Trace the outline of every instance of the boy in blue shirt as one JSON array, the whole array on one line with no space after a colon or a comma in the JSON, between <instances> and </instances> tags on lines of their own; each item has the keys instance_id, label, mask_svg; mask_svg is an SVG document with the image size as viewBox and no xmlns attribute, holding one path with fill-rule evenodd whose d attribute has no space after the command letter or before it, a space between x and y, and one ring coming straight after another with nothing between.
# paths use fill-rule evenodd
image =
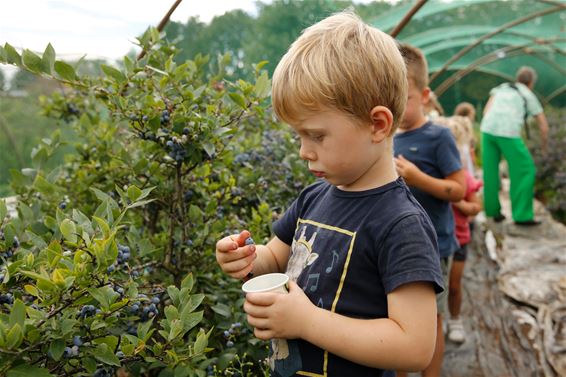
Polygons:
<instances>
[{"instance_id":1,"label":"boy in blue shirt","mask_svg":"<svg viewBox=\"0 0 566 377\"><path fill-rule=\"evenodd\" d=\"M406 71L396 43L390 36L364 23L354 14L346 12L331 16L306 29L280 61L273 75L272 99L275 114L296 131L300 139L300 156L307 162L312 173L322 179L304 189L273 227L275 236L265 245L245 245L244 241L250 234L246 231L223 238L216 244L216 258L223 271L235 278L285 271L290 277L289 293L247 293L244 308L256 337L263 339L276 339L271 357L274 376L383 376L386 369L421 370L428 364L433 354L436 332L435 293L443 290L435 233L428 217L395 170L392 151L392 137L404 111L407 89Z\"/></svg>"},{"instance_id":2,"label":"boy in blue shirt","mask_svg":"<svg viewBox=\"0 0 566 377\"><path fill-rule=\"evenodd\" d=\"M394 149L397 172L404 178L412 193L428 214L437 233L441 265L444 280L447 285L452 255L459 247L455 234L455 225L450 203L462 200L465 193L465 174L462 168L458 149L450 130L427 121L424 111L424 106L428 101L431 91L428 85L428 69L426 59L420 50L410 45L404 45L400 48L407 67L409 88L407 106L399 130L394 139ZM438 313L437 342L432 362L423 372L423 376L440 376L444 347L444 339L442 331L442 314L447 305L447 291L437 297Z\"/></svg>"}]
</instances>

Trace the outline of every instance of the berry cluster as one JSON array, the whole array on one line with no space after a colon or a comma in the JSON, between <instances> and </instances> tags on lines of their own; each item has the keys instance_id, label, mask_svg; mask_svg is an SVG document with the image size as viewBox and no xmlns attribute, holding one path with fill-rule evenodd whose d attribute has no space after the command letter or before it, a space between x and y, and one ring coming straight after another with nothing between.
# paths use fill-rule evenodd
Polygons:
<instances>
[{"instance_id":1,"label":"berry cluster","mask_svg":"<svg viewBox=\"0 0 566 377\"><path fill-rule=\"evenodd\" d=\"M98 368L93 375L93 377L111 377L115 374L114 373L113 369L109 368Z\"/></svg>"},{"instance_id":2,"label":"berry cluster","mask_svg":"<svg viewBox=\"0 0 566 377\"><path fill-rule=\"evenodd\" d=\"M137 301L133 302L129 309L130 314L140 316L142 323L158 315L160 310L157 307L161 301L159 297L155 296L150 299L148 299L146 295L140 293L137 297L142 299L144 301ZM132 325L134 324L129 324L128 333L132 333L129 331L131 330L135 336L137 329Z\"/></svg>"},{"instance_id":3,"label":"berry cluster","mask_svg":"<svg viewBox=\"0 0 566 377\"><path fill-rule=\"evenodd\" d=\"M131 256L131 251L130 247L123 245L118 244L117 246L118 248L118 252L117 259L116 263L113 264L108 267L107 270L108 273L114 272L116 269L116 267L126 265Z\"/></svg>"},{"instance_id":4,"label":"berry cluster","mask_svg":"<svg viewBox=\"0 0 566 377\"><path fill-rule=\"evenodd\" d=\"M84 305L81 309L79 313L79 317L83 319L87 317L93 316L96 314L102 313L101 312L101 310L96 308L92 305Z\"/></svg>"},{"instance_id":5,"label":"berry cluster","mask_svg":"<svg viewBox=\"0 0 566 377\"><path fill-rule=\"evenodd\" d=\"M223 334L226 340L226 346L230 348L234 346L234 341L239 334L244 334L248 332L247 328L243 328L241 323L239 322L234 322L236 323L232 323L229 329L224 331Z\"/></svg>"},{"instance_id":6,"label":"berry cluster","mask_svg":"<svg viewBox=\"0 0 566 377\"><path fill-rule=\"evenodd\" d=\"M184 134L180 140L175 136L172 137L165 143L169 150L168 155L176 161L178 162L183 161L187 154L187 152L183 144L187 138Z\"/></svg>"},{"instance_id":7,"label":"berry cluster","mask_svg":"<svg viewBox=\"0 0 566 377\"><path fill-rule=\"evenodd\" d=\"M0 258L11 258L14 254L15 250L20 247L20 243L18 237L14 236L13 240L12 245L2 252L0 252ZM0 240L5 240L4 232L0 232Z\"/></svg>"},{"instance_id":8,"label":"berry cluster","mask_svg":"<svg viewBox=\"0 0 566 377\"><path fill-rule=\"evenodd\" d=\"M12 305L14 301L13 295L12 294L8 292L9 293L0 294L0 305L1 305L5 304Z\"/></svg>"}]
</instances>

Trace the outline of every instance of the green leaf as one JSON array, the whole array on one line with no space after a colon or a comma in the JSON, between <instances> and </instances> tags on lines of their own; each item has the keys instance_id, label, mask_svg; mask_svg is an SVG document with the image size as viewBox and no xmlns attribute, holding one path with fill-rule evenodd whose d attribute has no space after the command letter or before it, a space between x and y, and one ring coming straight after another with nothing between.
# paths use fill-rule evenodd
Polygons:
<instances>
[{"instance_id":1,"label":"green leaf","mask_svg":"<svg viewBox=\"0 0 566 377\"><path fill-rule=\"evenodd\" d=\"M255 94L260 98L263 98L268 96L270 92L270 81L268 77L268 75L266 71L265 71L257 78L256 83L254 89Z\"/></svg>"},{"instance_id":2,"label":"green leaf","mask_svg":"<svg viewBox=\"0 0 566 377\"><path fill-rule=\"evenodd\" d=\"M50 43L49 42L43 54L41 64L41 70L46 73L51 75L52 73L55 60L55 53L54 49Z\"/></svg>"},{"instance_id":3,"label":"green leaf","mask_svg":"<svg viewBox=\"0 0 566 377\"><path fill-rule=\"evenodd\" d=\"M188 331L201 322L201 321L203 317L203 311L195 312L191 313L187 310L184 310L181 314L181 319L185 331Z\"/></svg>"},{"instance_id":4,"label":"green leaf","mask_svg":"<svg viewBox=\"0 0 566 377\"><path fill-rule=\"evenodd\" d=\"M201 329L198 335L194 344L194 352L195 354L199 354L203 353L208 343L208 334L206 334L204 330Z\"/></svg>"},{"instance_id":5,"label":"green leaf","mask_svg":"<svg viewBox=\"0 0 566 377\"><path fill-rule=\"evenodd\" d=\"M170 321L174 320L179 318L179 313L176 307L172 305L168 305L164 310L166 318Z\"/></svg>"},{"instance_id":6,"label":"green leaf","mask_svg":"<svg viewBox=\"0 0 566 377\"><path fill-rule=\"evenodd\" d=\"M65 62L61 61L55 61L54 66L54 68L56 72L62 79L70 81L74 81L76 78L76 74L74 68L70 65Z\"/></svg>"},{"instance_id":7,"label":"green leaf","mask_svg":"<svg viewBox=\"0 0 566 377\"><path fill-rule=\"evenodd\" d=\"M102 343L97 346L92 352L93 356L98 360L108 365L121 366L120 362L118 358L108 346L106 343Z\"/></svg>"},{"instance_id":8,"label":"green leaf","mask_svg":"<svg viewBox=\"0 0 566 377\"><path fill-rule=\"evenodd\" d=\"M21 57L17 51L12 46L7 43L5 43L4 48L6 55L6 59L9 65L10 64L14 64L18 66L22 65L21 61Z\"/></svg>"},{"instance_id":9,"label":"green leaf","mask_svg":"<svg viewBox=\"0 0 566 377\"><path fill-rule=\"evenodd\" d=\"M56 191L56 186L51 183L48 181L42 176L38 174L35 179L33 183L33 187L43 194L50 195L54 194Z\"/></svg>"},{"instance_id":10,"label":"green leaf","mask_svg":"<svg viewBox=\"0 0 566 377\"><path fill-rule=\"evenodd\" d=\"M34 366L27 364L21 364L11 369L7 373L7 377L27 377L31 376L36 377L53 377L54 375L50 373L47 369Z\"/></svg>"},{"instance_id":11,"label":"green leaf","mask_svg":"<svg viewBox=\"0 0 566 377\"><path fill-rule=\"evenodd\" d=\"M26 316L26 307L24 303L20 299L16 299L13 305L10 313L9 322L9 326L19 325L21 329L24 329L24 324Z\"/></svg>"},{"instance_id":12,"label":"green leaf","mask_svg":"<svg viewBox=\"0 0 566 377\"><path fill-rule=\"evenodd\" d=\"M179 306L180 302L179 301L179 290L177 287L173 286L169 286L167 289L168 294L172 301L174 305Z\"/></svg>"},{"instance_id":13,"label":"green leaf","mask_svg":"<svg viewBox=\"0 0 566 377\"><path fill-rule=\"evenodd\" d=\"M115 80L120 83L124 82L127 79L123 73L119 70L113 67L107 65L101 64L101 68L104 73Z\"/></svg>"},{"instance_id":14,"label":"green leaf","mask_svg":"<svg viewBox=\"0 0 566 377\"><path fill-rule=\"evenodd\" d=\"M229 93L229 96L233 102L240 106L240 107L245 109L247 107L243 96L237 93Z\"/></svg>"},{"instance_id":15,"label":"green leaf","mask_svg":"<svg viewBox=\"0 0 566 377\"><path fill-rule=\"evenodd\" d=\"M7 214L7 208L5 200L0 200L0 223L4 220Z\"/></svg>"},{"instance_id":16,"label":"green leaf","mask_svg":"<svg viewBox=\"0 0 566 377\"><path fill-rule=\"evenodd\" d=\"M23 64L31 71L37 73L41 72L42 65L42 61L40 57L34 53L27 49L26 48L23 52L22 56Z\"/></svg>"},{"instance_id":17,"label":"green leaf","mask_svg":"<svg viewBox=\"0 0 566 377\"><path fill-rule=\"evenodd\" d=\"M59 361L64 351L65 346L65 342L61 339L57 339L50 343L49 352L55 361Z\"/></svg>"},{"instance_id":18,"label":"green leaf","mask_svg":"<svg viewBox=\"0 0 566 377\"><path fill-rule=\"evenodd\" d=\"M59 227L61 232L67 241L72 242L70 243L76 244L78 239L77 235L76 234L76 226L74 222L72 220L68 219L64 219L61 223Z\"/></svg>"},{"instance_id":19,"label":"green leaf","mask_svg":"<svg viewBox=\"0 0 566 377\"><path fill-rule=\"evenodd\" d=\"M183 322L179 319L175 319L171 321L171 327L167 338L169 342L176 338L183 332L184 326Z\"/></svg>"},{"instance_id":20,"label":"green leaf","mask_svg":"<svg viewBox=\"0 0 566 377\"><path fill-rule=\"evenodd\" d=\"M188 302L184 303L183 310L187 310L194 311L202 302L206 295L202 294L197 294L191 296Z\"/></svg>"},{"instance_id":21,"label":"green leaf","mask_svg":"<svg viewBox=\"0 0 566 377\"><path fill-rule=\"evenodd\" d=\"M118 293L108 286L103 286L105 287L89 289L89 293L100 303L102 308L109 309L110 305L114 302L119 295Z\"/></svg>"},{"instance_id":22,"label":"green leaf","mask_svg":"<svg viewBox=\"0 0 566 377\"><path fill-rule=\"evenodd\" d=\"M192 290L194 283L194 279L192 273L190 273L182 280L181 284L181 288L186 288L190 291L189 292Z\"/></svg>"},{"instance_id":23,"label":"green leaf","mask_svg":"<svg viewBox=\"0 0 566 377\"><path fill-rule=\"evenodd\" d=\"M190 205L189 210L189 220L194 223L198 223L202 221L202 219L203 213L200 208L195 205Z\"/></svg>"},{"instance_id":24,"label":"green leaf","mask_svg":"<svg viewBox=\"0 0 566 377\"><path fill-rule=\"evenodd\" d=\"M212 310L218 314L227 318L228 318L231 316L231 312L230 308L226 305L221 303L219 303L216 305L211 307Z\"/></svg>"},{"instance_id":25,"label":"green leaf","mask_svg":"<svg viewBox=\"0 0 566 377\"><path fill-rule=\"evenodd\" d=\"M12 326L6 335L6 347L9 349L15 348L19 346L23 340L23 334L22 329L19 324L14 324L16 325Z\"/></svg>"},{"instance_id":26,"label":"green leaf","mask_svg":"<svg viewBox=\"0 0 566 377\"><path fill-rule=\"evenodd\" d=\"M105 220L99 217L95 216L93 216L93 220L95 220L99 227L102 231L105 238L107 238L110 233L110 228Z\"/></svg>"},{"instance_id":27,"label":"green leaf","mask_svg":"<svg viewBox=\"0 0 566 377\"><path fill-rule=\"evenodd\" d=\"M137 187L134 185L130 185L132 186L129 186L127 191L128 197L132 202L134 202L142 195L142 191Z\"/></svg>"}]
</instances>

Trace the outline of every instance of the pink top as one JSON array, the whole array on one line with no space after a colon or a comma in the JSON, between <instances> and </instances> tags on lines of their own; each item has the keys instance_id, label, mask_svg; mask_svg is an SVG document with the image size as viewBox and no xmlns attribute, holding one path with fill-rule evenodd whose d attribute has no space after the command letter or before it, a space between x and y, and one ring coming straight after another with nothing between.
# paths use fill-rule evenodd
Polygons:
<instances>
[{"instance_id":1,"label":"pink top","mask_svg":"<svg viewBox=\"0 0 566 377\"><path fill-rule=\"evenodd\" d=\"M458 209L456 207L452 206L455 222L455 232L460 246L467 244L471 241L471 236L468 217L464 214ZM466 191L465 195L464 200L469 201L471 195L479 190L482 186L483 182L474 178L470 172L465 169L464 170L466 178Z\"/></svg>"}]
</instances>

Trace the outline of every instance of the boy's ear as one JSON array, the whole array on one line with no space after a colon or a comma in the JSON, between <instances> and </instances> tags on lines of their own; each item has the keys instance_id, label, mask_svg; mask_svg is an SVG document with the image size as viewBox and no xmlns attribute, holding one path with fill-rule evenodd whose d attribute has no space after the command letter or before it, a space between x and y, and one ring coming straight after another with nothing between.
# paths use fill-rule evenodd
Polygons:
<instances>
[{"instance_id":1,"label":"boy's ear","mask_svg":"<svg viewBox=\"0 0 566 377\"><path fill-rule=\"evenodd\" d=\"M422 104L424 105L428 103L430 99L431 91L430 86L429 88L428 86L424 88L421 94Z\"/></svg>"},{"instance_id":2,"label":"boy's ear","mask_svg":"<svg viewBox=\"0 0 566 377\"><path fill-rule=\"evenodd\" d=\"M385 139L390 135L393 124L393 116L391 111L387 107L383 106L376 106L370 111L372 142L377 143L381 142Z\"/></svg>"}]
</instances>

